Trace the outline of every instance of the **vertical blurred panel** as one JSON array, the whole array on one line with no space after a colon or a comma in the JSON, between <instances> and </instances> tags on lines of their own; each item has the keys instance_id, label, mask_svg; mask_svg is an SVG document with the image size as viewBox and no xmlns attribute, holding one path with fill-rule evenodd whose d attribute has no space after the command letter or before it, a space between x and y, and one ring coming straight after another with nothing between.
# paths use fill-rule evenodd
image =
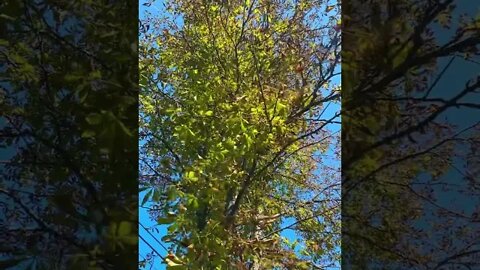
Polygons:
<instances>
[{"instance_id":1,"label":"vertical blurred panel","mask_svg":"<svg viewBox=\"0 0 480 270\"><path fill-rule=\"evenodd\" d=\"M480 3L476 1L455 1L373 0L369 1L347 0L343 3L342 102L342 231L342 269L480 269L480 181L478 176L480 111L479 48L480 36L478 14Z\"/></svg>"},{"instance_id":2,"label":"vertical blurred panel","mask_svg":"<svg viewBox=\"0 0 480 270\"><path fill-rule=\"evenodd\" d=\"M137 45L138 5L136 1L111 1L8 0L0 2L0 269L133 269L137 266L138 148L138 60Z\"/></svg>"}]
</instances>

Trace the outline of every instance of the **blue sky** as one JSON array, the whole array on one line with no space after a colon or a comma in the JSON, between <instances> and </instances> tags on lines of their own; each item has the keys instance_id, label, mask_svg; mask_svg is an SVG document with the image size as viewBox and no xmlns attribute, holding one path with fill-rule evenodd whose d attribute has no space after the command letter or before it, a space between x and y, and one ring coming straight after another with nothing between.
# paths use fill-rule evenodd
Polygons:
<instances>
[{"instance_id":1,"label":"blue sky","mask_svg":"<svg viewBox=\"0 0 480 270\"><path fill-rule=\"evenodd\" d=\"M166 234L166 226L156 226L160 233L152 232L155 238L148 233L140 226L139 229L140 236L148 242L154 248L163 255L168 254L164 247L168 248L169 244L163 243L159 244L156 239L160 240L160 238ZM142 225L148 228L156 225L155 221L150 220L149 215L146 208L139 208L139 220ZM147 7L142 4L149 1L141 0L139 8L139 17L143 18L144 13L147 9L153 15L161 11L159 9L153 6L160 4L158 2L147 8ZM139 260L144 260L148 254L152 252L151 248L141 239L139 241ZM324 113L324 118L328 119L330 117L340 110L340 104L336 103L331 103L328 108ZM146 269L159 270L166 269L166 265L161 263L161 259L158 258L153 265L147 265ZM294 241L297 238L293 230L286 230L282 232L282 236L287 237L290 241ZM336 167L340 167L340 160L328 159L324 161L326 162L328 166ZM340 125L336 124L329 127L333 132L340 132ZM337 76L331 81L335 84L340 84L341 78ZM147 191L145 191L139 194L139 202L140 204ZM295 222L291 218L284 221L285 226ZM149 207L148 203L143 206L145 207ZM327 154L333 154L330 150ZM336 69L339 73L340 68ZM140 142L141 145L144 142Z\"/></svg>"}]
</instances>

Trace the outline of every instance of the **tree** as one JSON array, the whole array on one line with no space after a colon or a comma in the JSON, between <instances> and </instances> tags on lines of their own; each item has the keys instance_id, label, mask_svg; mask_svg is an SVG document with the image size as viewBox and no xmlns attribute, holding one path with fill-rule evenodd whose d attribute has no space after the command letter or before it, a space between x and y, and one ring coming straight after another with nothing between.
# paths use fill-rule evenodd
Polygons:
<instances>
[{"instance_id":1,"label":"tree","mask_svg":"<svg viewBox=\"0 0 480 270\"><path fill-rule=\"evenodd\" d=\"M162 15L150 15L141 24L142 33L140 49L141 119L141 189L148 191L144 201L152 201L156 207L150 212L158 223L169 227L161 241L172 244L171 254L160 255L169 266L181 269L320 269L338 261L340 203L338 170L329 166L324 155L338 155L338 134L328 128L339 123L339 112L325 117L329 103L340 101L340 87L332 82L338 72L340 41L338 8L315 1L272 1L268 0L222 1L175 0L163 3ZM297 243L291 243L280 234L285 230L294 230L298 235Z\"/></svg>"},{"instance_id":2,"label":"tree","mask_svg":"<svg viewBox=\"0 0 480 270\"><path fill-rule=\"evenodd\" d=\"M138 71L136 49L136 14L132 0L121 3L100 3L89 1L1 1L0 8L0 152L2 158L0 165L0 269L127 269L137 266L137 209L138 205L137 182L137 119Z\"/></svg>"},{"instance_id":3,"label":"tree","mask_svg":"<svg viewBox=\"0 0 480 270\"><path fill-rule=\"evenodd\" d=\"M374 1L344 1L345 29L343 42L342 129L343 135L342 148L342 235L342 264L347 269L375 269L380 266L389 269L447 269L442 267L478 268L478 234L480 230L473 210L478 204L478 187L472 177L471 164L478 163L478 155L471 155L478 142L478 90L480 86L478 74L469 70L478 70L478 18L465 1Z\"/></svg>"}]
</instances>

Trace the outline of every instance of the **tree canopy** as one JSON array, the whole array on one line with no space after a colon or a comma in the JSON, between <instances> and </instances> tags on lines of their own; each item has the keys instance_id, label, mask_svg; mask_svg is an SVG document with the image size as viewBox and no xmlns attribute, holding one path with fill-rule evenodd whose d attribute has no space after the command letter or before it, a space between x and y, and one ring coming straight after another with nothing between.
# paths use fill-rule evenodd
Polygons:
<instances>
[{"instance_id":1,"label":"tree canopy","mask_svg":"<svg viewBox=\"0 0 480 270\"><path fill-rule=\"evenodd\" d=\"M478 114L480 81L478 75L479 51L479 30L478 4L467 1L425 1L405 0L395 1L374 0L370 1L344 1L342 8L345 19L342 49L342 235L342 265L347 269L415 269L478 269L478 235L480 231L477 216L479 190L473 175L473 164L478 164L478 155L473 154L478 146L478 133L480 125Z\"/></svg>"},{"instance_id":2,"label":"tree canopy","mask_svg":"<svg viewBox=\"0 0 480 270\"><path fill-rule=\"evenodd\" d=\"M1 1L0 6L0 250L0 269L129 269L137 266L138 223L138 194L137 190L138 154L137 116L138 112L137 4L134 0L121 3L87 1L64 1L41 0L37 1Z\"/></svg>"},{"instance_id":3,"label":"tree canopy","mask_svg":"<svg viewBox=\"0 0 480 270\"><path fill-rule=\"evenodd\" d=\"M150 203L150 213L157 223L169 227L161 240L171 244L171 251L157 254L173 269L320 269L339 262L340 184L338 170L328 158L338 158L339 133L330 127L339 123L339 112L328 110L329 104L340 101L340 87L337 81L340 44L339 7L318 1L276 1L266 0L224 1L174 0L151 6L162 9L160 13L150 13L141 23L140 59L141 111L140 121L141 151L141 185L146 194L144 201ZM292 229L298 237L294 242L281 233Z\"/></svg>"}]
</instances>

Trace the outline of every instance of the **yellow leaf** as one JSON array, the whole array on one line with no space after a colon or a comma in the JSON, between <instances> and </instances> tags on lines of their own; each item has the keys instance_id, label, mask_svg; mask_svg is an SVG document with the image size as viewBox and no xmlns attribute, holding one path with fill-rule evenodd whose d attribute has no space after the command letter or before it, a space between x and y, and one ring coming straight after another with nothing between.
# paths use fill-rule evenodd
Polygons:
<instances>
[{"instance_id":1,"label":"yellow leaf","mask_svg":"<svg viewBox=\"0 0 480 270\"><path fill-rule=\"evenodd\" d=\"M166 258L167 265L171 267L176 266L180 266L181 264L176 263L171 260L168 258Z\"/></svg>"}]
</instances>

